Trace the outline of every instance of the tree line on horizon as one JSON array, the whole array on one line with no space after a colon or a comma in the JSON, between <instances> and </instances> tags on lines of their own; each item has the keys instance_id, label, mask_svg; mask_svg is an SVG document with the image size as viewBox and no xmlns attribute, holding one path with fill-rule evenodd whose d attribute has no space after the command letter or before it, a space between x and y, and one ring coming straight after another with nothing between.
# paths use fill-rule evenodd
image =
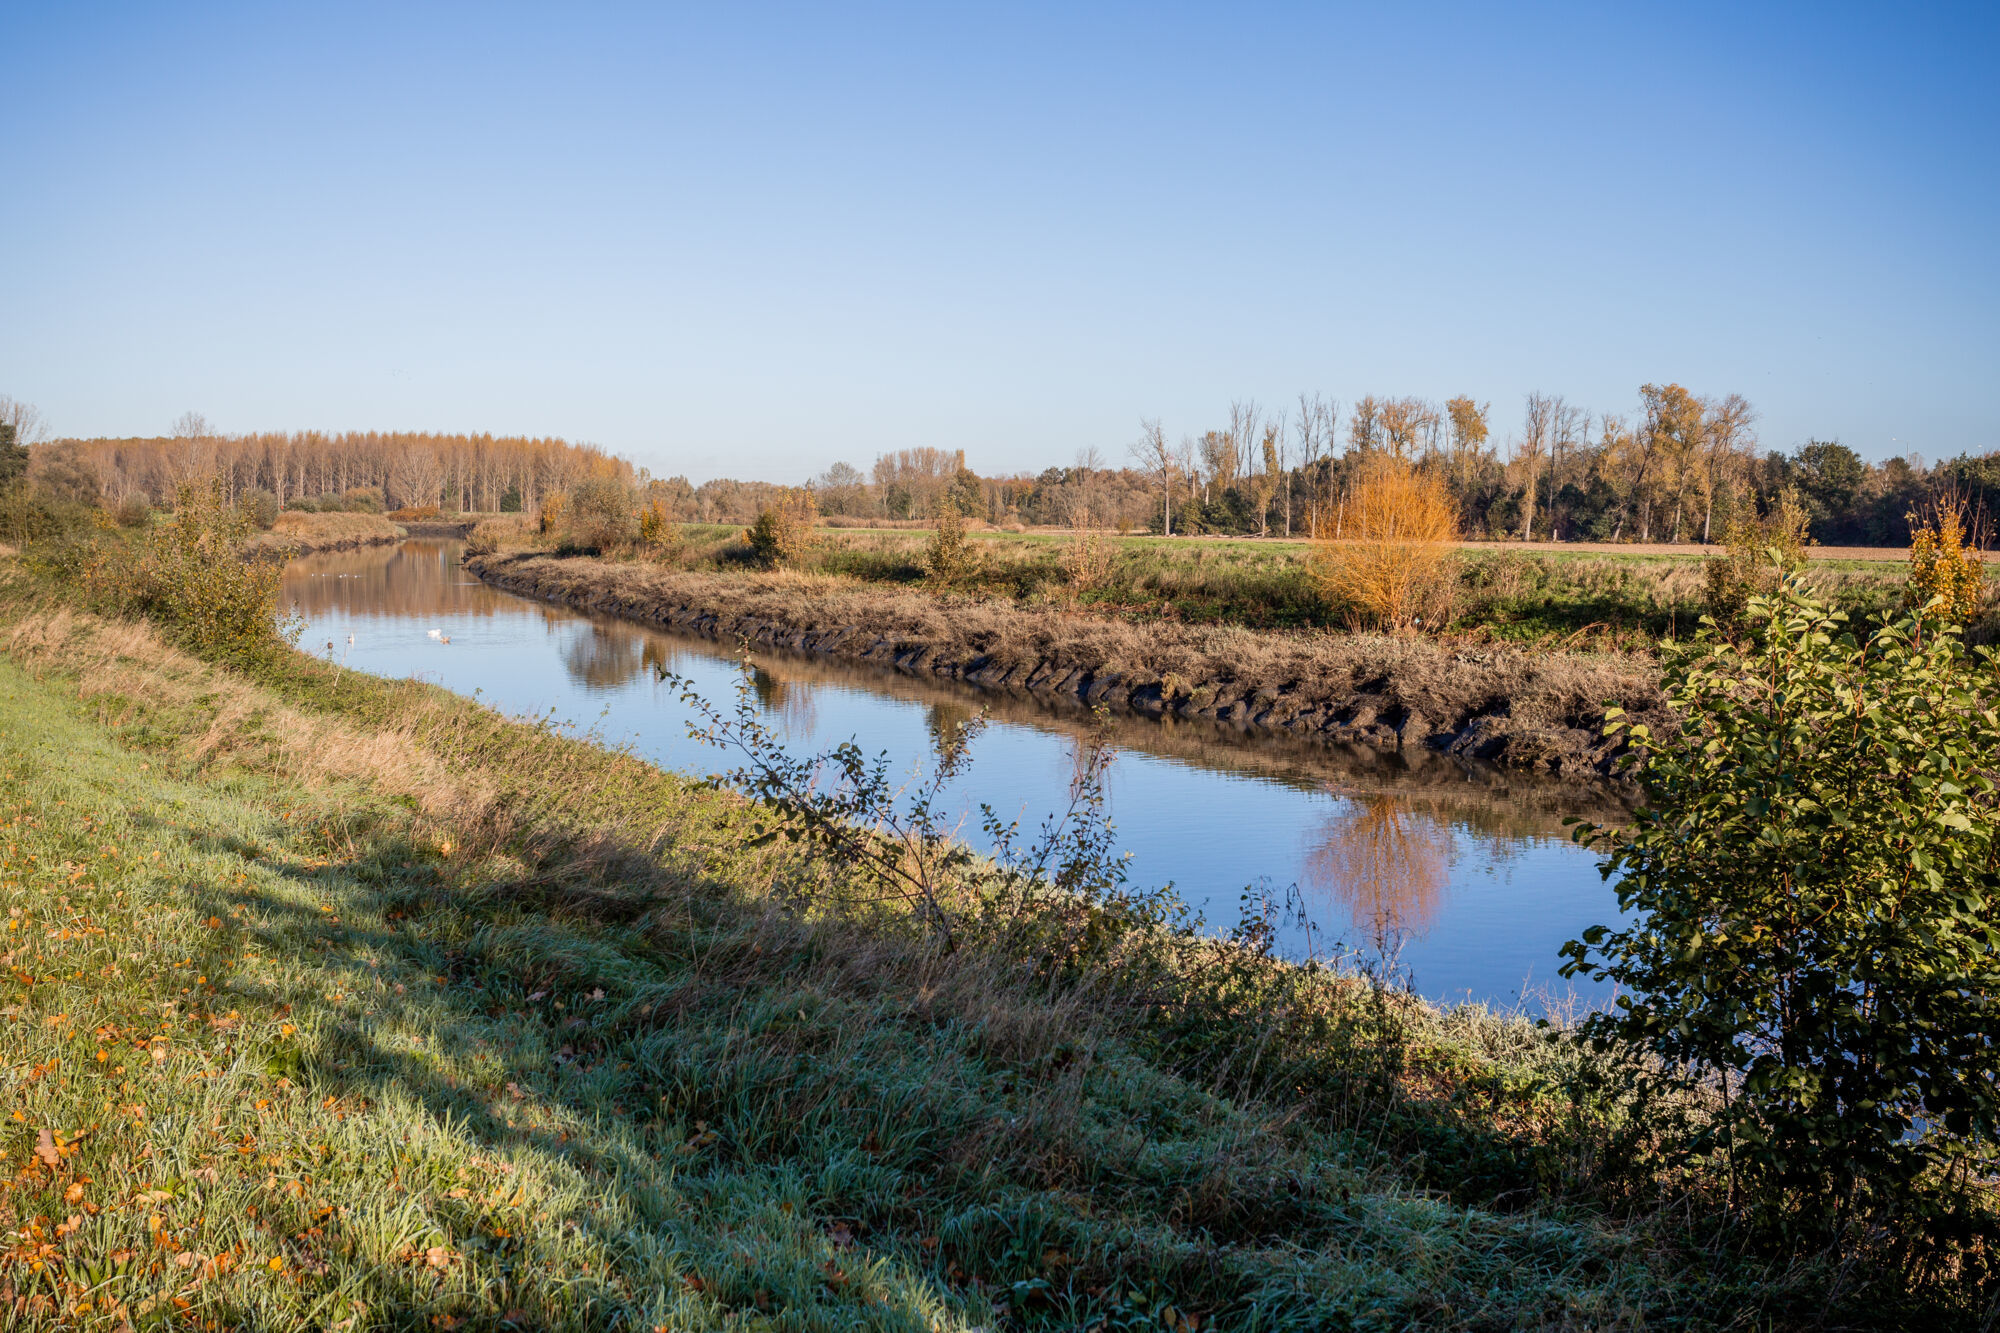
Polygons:
<instances>
[{"instance_id":1,"label":"tree line on horizon","mask_svg":"<svg viewBox=\"0 0 2000 1333\"><path fill-rule=\"evenodd\" d=\"M1461 395L1444 401L1364 396L1348 407L1311 393L1279 412L1239 399L1216 427L1170 441L1157 421L1144 421L1122 467L1090 448L1067 467L985 476L968 467L963 450L919 447L883 453L868 471L839 461L808 481L820 513L833 521L933 520L944 506L996 526L1082 525L1177 534L1340 535L1355 479L1371 458L1388 455L1443 478L1456 504L1461 531L1472 538L1661 543L1716 541L1731 521L1764 513L1788 490L1804 505L1814 540L1831 545L1901 545L1909 540L1908 514L1928 496L1949 488L1988 514L2000 499L2000 451L1932 464L1911 456L1870 463L1838 441L1809 441L1789 452L1759 451L1754 408L1737 393L1705 398L1672 383L1642 386L1633 414L1594 413L1557 395L1531 393L1503 444L1490 406ZM190 477L216 477L230 500L257 492L276 508L424 508L466 512L537 511L544 498L594 476L633 484L677 521L750 523L788 488L768 481L661 479L596 446L556 438L409 432L218 432L192 412L159 437L53 439L31 406L0 397L0 414L31 449L30 480L49 495L111 507L135 499L161 505Z\"/></svg>"}]
</instances>

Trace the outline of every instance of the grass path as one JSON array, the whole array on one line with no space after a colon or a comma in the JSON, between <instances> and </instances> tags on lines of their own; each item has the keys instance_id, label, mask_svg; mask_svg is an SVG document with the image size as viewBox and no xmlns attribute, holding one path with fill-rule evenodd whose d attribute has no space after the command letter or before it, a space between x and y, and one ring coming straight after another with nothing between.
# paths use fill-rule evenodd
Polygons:
<instances>
[{"instance_id":1,"label":"grass path","mask_svg":"<svg viewBox=\"0 0 2000 1333\"><path fill-rule=\"evenodd\" d=\"M1673 1277L1648 1239L1574 1210L1491 1211L1413 1188L1358 1140L1279 1106L1233 1101L1172 1072L1071 1000L1025 993L994 962L937 955L850 924L805 922L770 905L788 867L738 849L742 816L735 802L612 753L429 691L303 666L292 687L251 684L180 656L137 628L36 612L0 636L0 894L7 908L0 1034L2 1324L25 1327L974 1329L1709 1327L1756 1317ZM537 783L559 785L552 804L516 800Z\"/></svg>"}]
</instances>

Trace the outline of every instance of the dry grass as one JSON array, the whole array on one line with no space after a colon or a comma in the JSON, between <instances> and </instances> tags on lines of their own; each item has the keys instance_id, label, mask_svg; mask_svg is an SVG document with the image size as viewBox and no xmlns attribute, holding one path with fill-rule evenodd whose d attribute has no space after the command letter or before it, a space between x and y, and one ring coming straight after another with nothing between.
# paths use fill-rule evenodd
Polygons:
<instances>
[{"instance_id":1,"label":"dry grass","mask_svg":"<svg viewBox=\"0 0 2000 1333\"><path fill-rule=\"evenodd\" d=\"M285 511L279 514L270 530L252 539L244 549L252 554L293 552L303 554L399 541L406 535L402 528L381 515L349 512L314 513L297 511Z\"/></svg>"}]
</instances>

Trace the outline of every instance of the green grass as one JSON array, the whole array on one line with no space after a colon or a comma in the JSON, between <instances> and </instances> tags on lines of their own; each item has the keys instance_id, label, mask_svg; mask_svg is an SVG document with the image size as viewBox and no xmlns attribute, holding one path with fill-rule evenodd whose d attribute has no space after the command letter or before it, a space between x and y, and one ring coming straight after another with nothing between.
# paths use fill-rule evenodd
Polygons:
<instances>
[{"instance_id":1,"label":"green grass","mask_svg":"<svg viewBox=\"0 0 2000 1333\"><path fill-rule=\"evenodd\" d=\"M1767 1286L1757 1264L1688 1248L1708 1222L1657 1210L1629 1185L1590 1191L1610 1137L1562 1087L1563 1048L1527 1024L1473 1009L1440 1013L1340 980L1284 993L1324 1013L1312 1043L1271 1025L1254 968L1134 981L1147 995L1033 984L1010 958L938 953L892 921L821 918L778 906L812 869L749 842L740 802L570 735L501 718L463 699L285 657L246 680L173 653L145 630L16 606L0 639L0 889L10 913L0 1040L5 1050L8 1268L0 1306L18 1324L289 1328L1329 1328L1712 1327L1804 1321L1822 1293L1810 1264Z\"/></svg>"}]
</instances>

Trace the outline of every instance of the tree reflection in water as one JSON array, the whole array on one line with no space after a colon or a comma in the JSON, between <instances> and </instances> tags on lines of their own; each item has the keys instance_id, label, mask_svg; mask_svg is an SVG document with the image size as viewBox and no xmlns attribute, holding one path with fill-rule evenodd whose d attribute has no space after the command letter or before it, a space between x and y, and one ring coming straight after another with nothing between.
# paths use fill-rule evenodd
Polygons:
<instances>
[{"instance_id":1,"label":"tree reflection in water","mask_svg":"<svg viewBox=\"0 0 2000 1333\"><path fill-rule=\"evenodd\" d=\"M810 684L791 680L777 674L760 662L752 665L751 683L760 706L767 715L779 719L788 735L809 736L817 726L816 692Z\"/></svg>"},{"instance_id":2,"label":"tree reflection in water","mask_svg":"<svg viewBox=\"0 0 2000 1333\"><path fill-rule=\"evenodd\" d=\"M1356 925L1370 932L1372 942L1385 958L1394 958L1403 940L1423 934L1437 920L1455 848L1451 826L1428 812L1419 812L1410 798L1387 794L1348 795L1316 831L1304 857L1303 881L1344 908Z\"/></svg>"}]
</instances>

